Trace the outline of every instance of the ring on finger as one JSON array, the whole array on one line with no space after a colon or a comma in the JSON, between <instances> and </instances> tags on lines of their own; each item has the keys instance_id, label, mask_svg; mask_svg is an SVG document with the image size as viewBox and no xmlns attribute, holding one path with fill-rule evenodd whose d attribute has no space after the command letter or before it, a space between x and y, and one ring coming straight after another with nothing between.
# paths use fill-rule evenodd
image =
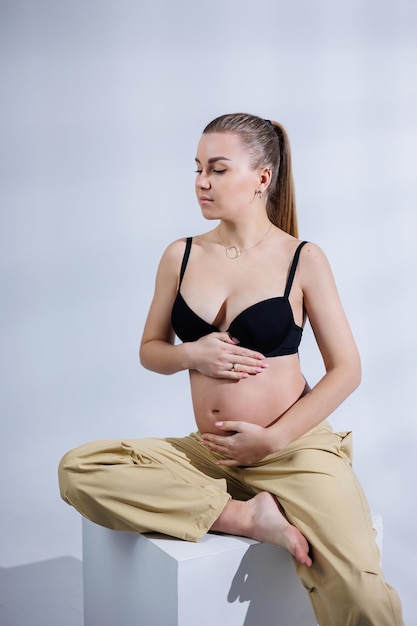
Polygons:
<instances>
[{"instance_id":1,"label":"ring on finger","mask_svg":"<svg viewBox=\"0 0 417 626\"><path fill-rule=\"evenodd\" d=\"M231 369L231 371L237 371L236 367L237 365L237 363L233 363Z\"/></svg>"}]
</instances>

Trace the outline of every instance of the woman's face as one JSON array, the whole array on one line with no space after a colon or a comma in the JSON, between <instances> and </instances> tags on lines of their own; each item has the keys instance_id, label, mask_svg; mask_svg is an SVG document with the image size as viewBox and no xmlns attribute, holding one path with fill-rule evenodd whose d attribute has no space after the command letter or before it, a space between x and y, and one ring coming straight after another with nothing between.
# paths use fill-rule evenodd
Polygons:
<instances>
[{"instance_id":1,"label":"woman's face","mask_svg":"<svg viewBox=\"0 0 417 626\"><path fill-rule=\"evenodd\" d=\"M240 215L253 201L260 182L260 172L252 169L247 151L242 147L238 135L231 133L209 133L203 134L198 145L196 160L196 194L204 217L208 219L232 219Z\"/></svg>"}]
</instances>

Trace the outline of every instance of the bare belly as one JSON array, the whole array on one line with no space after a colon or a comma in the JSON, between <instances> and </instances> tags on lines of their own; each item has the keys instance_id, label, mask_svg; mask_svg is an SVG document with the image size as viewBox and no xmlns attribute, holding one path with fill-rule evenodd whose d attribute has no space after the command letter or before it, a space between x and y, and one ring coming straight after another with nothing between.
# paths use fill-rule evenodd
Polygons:
<instances>
[{"instance_id":1,"label":"bare belly","mask_svg":"<svg viewBox=\"0 0 417 626\"><path fill-rule=\"evenodd\" d=\"M211 378L194 371L190 372L191 391L196 422L200 433L206 433L227 434L214 426L217 421L244 421L257 424L265 427L278 419L303 393L306 387L306 382L300 370L298 355L283 356L268 359L269 366L264 372L239 381Z\"/></svg>"}]
</instances>

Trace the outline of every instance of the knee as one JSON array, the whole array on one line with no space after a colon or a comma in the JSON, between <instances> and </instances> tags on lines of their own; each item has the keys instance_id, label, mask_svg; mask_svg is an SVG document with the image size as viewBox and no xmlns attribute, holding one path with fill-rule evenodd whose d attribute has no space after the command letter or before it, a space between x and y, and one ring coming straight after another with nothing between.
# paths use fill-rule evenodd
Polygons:
<instances>
[{"instance_id":1,"label":"knee","mask_svg":"<svg viewBox=\"0 0 417 626\"><path fill-rule=\"evenodd\" d=\"M395 610L394 594L390 593L390 589L386 584L380 571L357 571L346 577L334 575L330 583L320 588L309 589L311 599L321 623L336 626L342 626L360 624L364 626L392 626L396 624L401 624L401 609Z\"/></svg>"},{"instance_id":2,"label":"knee","mask_svg":"<svg viewBox=\"0 0 417 626\"><path fill-rule=\"evenodd\" d=\"M77 482L75 479L80 470L80 456L77 448L73 450L71 450L64 455L61 460L58 467L58 478L61 497L69 503L73 500L72 496L76 487Z\"/></svg>"},{"instance_id":3,"label":"knee","mask_svg":"<svg viewBox=\"0 0 417 626\"><path fill-rule=\"evenodd\" d=\"M350 584L346 586L347 590L346 598L351 605L353 614L356 620L352 622L371 626L375 624L383 626L391 626L401 623L401 608L396 607L395 593L385 582L382 571L375 568L375 570L358 572Z\"/></svg>"},{"instance_id":4,"label":"knee","mask_svg":"<svg viewBox=\"0 0 417 626\"><path fill-rule=\"evenodd\" d=\"M344 597L346 604L354 608L357 614L363 618L367 617L374 601L377 600L378 594L377 587L380 583L380 579L377 573L369 572L356 572L349 580L342 581L342 597Z\"/></svg>"}]
</instances>

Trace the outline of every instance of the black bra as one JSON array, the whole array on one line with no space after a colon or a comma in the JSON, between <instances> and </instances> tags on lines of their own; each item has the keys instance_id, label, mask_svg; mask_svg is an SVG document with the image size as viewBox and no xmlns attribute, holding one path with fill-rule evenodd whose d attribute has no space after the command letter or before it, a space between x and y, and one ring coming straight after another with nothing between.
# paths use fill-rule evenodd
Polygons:
<instances>
[{"instance_id":1,"label":"black bra","mask_svg":"<svg viewBox=\"0 0 417 626\"><path fill-rule=\"evenodd\" d=\"M302 241L297 248L289 272L284 295L263 300L250 306L240 313L231 323L227 331L231 336L239 340L239 345L260 352L266 357L282 356L297 353L302 335L302 328L295 323L289 297L301 249L308 242ZM180 288L188 261L192 243L192 237L187 238L185 251L181 266L178 291L172 309L171 320L174 331L181 341L185 342L194 341L212 332L221 332L217 327L205 321L190 308L180 293Z\"/></svg>"}]
</instances>

